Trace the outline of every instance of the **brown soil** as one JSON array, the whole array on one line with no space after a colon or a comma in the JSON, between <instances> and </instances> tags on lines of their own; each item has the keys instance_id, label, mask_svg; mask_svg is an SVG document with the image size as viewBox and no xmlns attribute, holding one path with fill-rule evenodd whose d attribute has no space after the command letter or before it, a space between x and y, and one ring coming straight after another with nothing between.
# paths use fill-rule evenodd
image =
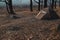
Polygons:
<instances>
[{"instance_id":1,"label":"brown soil","mask_svg":"<svg viewBox=\"0 0 60 40\"><path fill-rule=\"evenodd\" d=\"M7 16L7 11L4 11L7 9L2 8L4 9L0 9L0 15L4 15L2 16L0 16L0 40L60 40L60 19L52 20L40 20L35 18L35 15L39 12L34 10L33 12L27 11L29 10L25 11L26 10L22 11L16 11L17 15L17 16L21 17L17 19L12 19L8 17ZM58 7L56 10L58 15L60 16L60 10Z\"/></svg>"}]
</instances>

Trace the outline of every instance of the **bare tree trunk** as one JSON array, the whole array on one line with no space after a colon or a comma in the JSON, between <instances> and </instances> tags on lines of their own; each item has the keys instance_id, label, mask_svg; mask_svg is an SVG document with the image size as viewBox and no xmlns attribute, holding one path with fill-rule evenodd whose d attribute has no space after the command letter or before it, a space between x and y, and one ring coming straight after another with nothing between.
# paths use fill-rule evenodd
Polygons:
<instances>
[{"instance_id":1,"label":"bare tree trunk","mask_svg":"<svg viewBox=\"0 0 60 40\"><path fill-rule=\"evenodd\" d=\"M40 0L39 0L38 5L38 9L40 12Z\"/></svg>"},{"instance_id":2,"label":"bare tree trunk","mask_svg":"<svg viewBox=\"0 0 60 40\"><path fill-rule=\"evenodd\" d=\"M7 12L9 13L8 2L5 0Z\"/></svg>"},{"instance_id":3,"label":"bare tree trunk","mask_svg":"<svg viewBox=\"0 0 60 40\"><path fill-rule=\"evenodd\" d=\"M32 8L33 5L32 0L30 0L30 11L33 11L33 6Z\"/></svg>"},{"instance_id":4,"label":"bare tree trunk","mask_svg":"<svg viewBox=\"0 0 60 40\"><path fill-rule=\"evenodd\" d=\"M52 0L51 8L52 7L53 9L54 5L54 0Z\"/></svg>"},{"instance_id":5,"label":"bare tree trunk","mask_svg":"<svg viewBox=\"0 0 60 40\"><path fill-rule=\"evenodd\" d=\"M48 7L47 6L47 0L44 0L44 8Z\"/></svg>"},{"instance_id":6,"label":"bare tree trunk","mask_svg":"<svg viewBox=\"0 0 60 40\"><path fill-rule=\"evenodd\" d=\"M60 6L60 0L59 1L59 8Z\"/></svg>"},{"instance_id":7,"label":"bare tree trunk","mask_svg":"<svg viewBox=\"0 0 60 40\"><path fill-rule=\"evenodd\" d=\"M9 9L10 13L8 14L13 14L14 15L15 14L13 10L12 4L12 0L8 0L9 5Z\"/></svg>"},{"instance_id":8,"label":"bare tree trunk","mask_svg":"<svg viewBox=\"0 0 60 40\"><path fill-rule=\"evenodd\" d=\"M12 0L7 0L6 2L5 0L7 10L9 14L10 19L11 18L12 18L16 19L21 17L17 17L14 12L13 9L12 4Z\"/></svg>"},{"instance_id":9,"label":"bare tree trunk","mask_svg":"<svg viewBox=\"0 0 60 40\"><path fill-rule=\"evenodd\" d=\"M40 4L40 0L38 0L39 2L38 2L35 0L34 0L38 5L38 11L40 11Z\"/></svg>"},{"instance_id":10,"label":"bare tree trunk","mask_svg":"<svg viewBox=\"0 0 60 40\"><path fill-rule=\"evenodd\" d=\"M55 1L55 7L56 9L56 5L57 1Z\"/></svg>"}]
</instances>

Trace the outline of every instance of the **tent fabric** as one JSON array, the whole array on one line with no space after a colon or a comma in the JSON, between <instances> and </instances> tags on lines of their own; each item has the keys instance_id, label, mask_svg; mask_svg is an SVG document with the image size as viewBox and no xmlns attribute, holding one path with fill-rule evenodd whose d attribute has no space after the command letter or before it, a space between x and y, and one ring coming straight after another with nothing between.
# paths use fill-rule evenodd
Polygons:
<instances>
[{"instance_id":1,"label":"tent fabric","mask_svg":"<svg viewBox=\"0 0 60 40\"><path fill-rule=\"evenodd\" d=\"M59 17L56 12L57 11L52 10L54 9L49 8L47 13L45 13L47 14L43 16L42 19L50 20L59 19Z\"/></svg>"},{"instance_id":2,"label":"tent fabric","mask_svg":"<svg viewBox=\"0 0 60 40\"><path fill-rule=\"evenodd\" d=\"M38 13L39 15L35 17L42 20L50 20L59 19L59 17L56 12L57 11L52 10L54 9L48 8L47 11L41 11ZM44 14L44 12L45 12L45 13Z\"/></svg>"}]
</instances>

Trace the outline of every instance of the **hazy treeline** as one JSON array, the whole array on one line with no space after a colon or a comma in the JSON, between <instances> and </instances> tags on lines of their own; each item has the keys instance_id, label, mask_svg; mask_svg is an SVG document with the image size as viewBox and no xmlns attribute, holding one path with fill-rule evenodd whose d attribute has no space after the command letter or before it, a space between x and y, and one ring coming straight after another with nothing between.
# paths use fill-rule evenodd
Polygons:
<instances>
[{"instance_id":1,"label":"hazy treeline","mask_svg":"<svg viewBox=\"0 0 60 40\"><path fill-rule=\"evenodd\" d=\"M15 15L16 13L14 12L14 10L13 10L13 4L17 5L18 4L18 6L25 5L26 4L29 5L30 11L33 11L33 5L37 5L38 7L37 9L38 9L39 12L41 10L41 7L45 8L50 7L51 9L56 8L57 5L60 7L60 0L30 0L28 1L28 0L19 0L17 1L17 0L14 0L14 1L13 0L4 0L2 1L2 0L0 0L0 2L4 2L6 4L6 9L7 9L7 11L9 14L12 14ZM14 15L13 17L15 17ZM14 1L16 1L14 2ZM23 1L25 1L23 2ZM23 2L23 4L22 3ZM1 3L1 4L3 4ZM25 2L25 3L24 3ZM16 4L15 3L16 3Z\"/></svg>"},{"instance_id":2,"label":"hazy treeline","mask_svg":"<svg viewBox=\"0 0 60 40\"><path fill-rule=\"evenodd\" d=\"M39 1L34 0L35 3L38 4L38 8L39 12L42 6L44 8L51 7L53 9L54 7L55 9L57 5L58 6L60 7L60 0L37 0ZM30 0L30 8L32 12L33 10L33 2L34 1Z\"/></svg>"},{"instance_id":3,"label":"hazy treeline","mask_svg":"<svg viewBox=\"0 0 60 40\"><path fill-rule=\"evenodd\" d=\"M14 6L26 5L29 5L30 4L30 0L17 0L19 1L16 0L12 0ZM5 6L5 3L4 2L0 2L0 6ZM40 2L43 6L44 5L43 1L45 0L40 0ZM33 5L37 5L39 5L35 3L37 2L34 2L34 0L32 0L33 2ZM48 0L47 4L48 2L48 6L50 4L50 0ZM58 5L59 1L59 0L55 0L57 3ZM39 0L36 0L37 1Z\"/></svg>"}]
</instances>

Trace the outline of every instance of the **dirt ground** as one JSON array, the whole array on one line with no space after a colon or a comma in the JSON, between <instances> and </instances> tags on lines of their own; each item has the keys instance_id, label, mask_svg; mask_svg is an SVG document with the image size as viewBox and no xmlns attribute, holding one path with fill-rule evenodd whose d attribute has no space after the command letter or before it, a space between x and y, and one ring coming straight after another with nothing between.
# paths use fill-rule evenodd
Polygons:
<instances>
[{"instance_id":1,"label":"dirt ground","mask_svg":"<svg viewBox=\"0 0 60 40\"><path fill-rule=\"evenodd\" d=\"M6 9L4 8L0 8L0 40L60 40L60 19L52 20L40 20L35 18L35 17L38 12L39 11L34 10L33 12L30 12L29 9L21 11L18 7L15 11L17 15L18 16L21 18L15 19L10 18L6 15L8 15ZM60 18L60 8L57 8L56 11Z\"/></svg>"}]
</instances>

